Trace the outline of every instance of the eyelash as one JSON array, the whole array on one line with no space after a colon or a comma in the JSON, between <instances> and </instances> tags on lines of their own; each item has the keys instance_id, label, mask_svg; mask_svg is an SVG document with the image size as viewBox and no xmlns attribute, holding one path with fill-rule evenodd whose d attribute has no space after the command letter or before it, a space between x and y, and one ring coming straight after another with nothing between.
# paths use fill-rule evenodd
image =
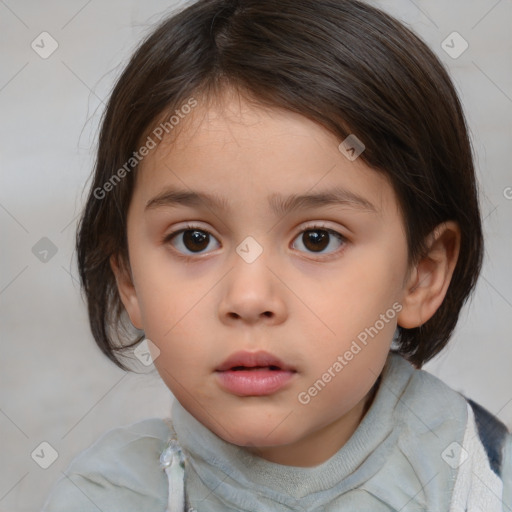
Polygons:
<instances>
[{"instance_id":1,"label":"eyelash","mask_svg":"<svg viewBox=\"0 0 512 512\"><path fill-rule=\"evenodd\" d=\"M335 251L328 253L326 257L322 257L321 259L325 260L335 256L343 251L347 242L348 242L347 238L340 233L321 224L315 224L302 229L294 239L295 240L302 234L309 231L321 231L326 232L335 237L342 243L341 248ZM164 237L162 241L164 244L168 244L178 235L187 231L198 231L216 239L216 237L209 231L197 225L187 224L185 227L170 233ZM180 251L176 250L181 258L187 261L197 261L198 256L205 253L198 252L197 256L181 253ZM323 253L317 253L311 252L311 254L317 254L321 257Z\"/></svg>"}]
</instances>

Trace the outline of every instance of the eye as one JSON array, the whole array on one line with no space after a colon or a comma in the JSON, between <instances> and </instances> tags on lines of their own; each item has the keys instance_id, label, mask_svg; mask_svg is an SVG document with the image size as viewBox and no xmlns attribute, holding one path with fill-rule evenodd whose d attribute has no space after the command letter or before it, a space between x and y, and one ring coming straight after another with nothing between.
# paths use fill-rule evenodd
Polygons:
<instances>
[{"instance_id":1,"label":"eye","mask_svg":"<svg viewBox=\"0 0 512 512\"><path fill-rule=\"evenodd\" d=\"M199 254L207 248L214 237L211 233L203 229L201 229L197 226L188 225L186 228L171 233L164 238L164 243L169 243L179 251L184 253L184 255ZM187 250L191 252L186 253Z\"/></svg>"},{"instance_id":2,"label":"eye","mask_svg":"<svg viewBox=\"0 0 512 512\"><path fill-rule=\"evenodd\" d=\"M173 232L166 236L162 242L169 243L185 256L196 255L203 253L211 244L215 237L208 231L200 228L199 226L187 225L186 228ZM337 252L336 246L343 247L346 242L346 238L338 232L323 226L311 226L301 232L295 240L299 240L299 245L302 244L307 251L318 254L329 254ZM334 250L328 251L324 250L329 247L334 245ZM298 250L304 250L299 247ZM293 247L297 248L294 243Z\"/></svg>"},{"instance_id":3,"label":"eye","mask_svg":"<svg viewBox=\"0 0 512 512\"><path fill-rule=\"evenodd\" d=\"M326 254L323 252L329 245L332 247L334 241L334 246L343 247L346 242L346 238L339 233L331 229L326 228L323 226L312 226L301 232L301 233L296 239L309 251L319 254ZM326 252L331 255L333 252L337 252L336 249Z\"/></svg>"}]
</instances>

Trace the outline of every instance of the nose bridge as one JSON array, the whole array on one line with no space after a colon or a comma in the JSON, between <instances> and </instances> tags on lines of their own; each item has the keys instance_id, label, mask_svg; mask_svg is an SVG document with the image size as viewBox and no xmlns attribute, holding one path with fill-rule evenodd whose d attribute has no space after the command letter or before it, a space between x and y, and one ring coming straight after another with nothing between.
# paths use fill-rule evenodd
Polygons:
<instances>
[{"instance_id":1,"label":"nose bridge","mask_svg":"<svg viewBox=\"0 0 512 512\"><path fill-rule=\"evenodd\" d=\"M282 291L278 280L271 269L276 263L271 261L273 253L271 248L267 247L269 238L261 235L250 236L243 239L236 247L230 262L231 271L228 273L223 296L220 303L219 314L225 318L234 316L249 321L255 321L263 315L272 317L281 316L283 312L284 298L280 295Z\"/></svg>"},{"instance_id":2,"label":"nose bridge","mask_svg":"<svg viewBox=\"0 0 512 512\"><path fill-rule=\"evenodd\" d=\"M237 245L231 262L234 268L231 273L232 286L236 286L241 285L250 294L268 294L273 286L272 282L274 278L269 269L271 265L272 250L268 241L269 237L264 238L261 234L254 236L250 235L246 237Z\"/></svg>"}]
</instances>

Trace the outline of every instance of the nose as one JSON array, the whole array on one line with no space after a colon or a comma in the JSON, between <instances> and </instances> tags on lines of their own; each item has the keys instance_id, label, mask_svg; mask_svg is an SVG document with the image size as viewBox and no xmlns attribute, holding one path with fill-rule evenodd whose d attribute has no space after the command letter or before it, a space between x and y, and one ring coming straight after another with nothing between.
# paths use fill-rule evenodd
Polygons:
<instances>
[{"instance_id":1,"label":"nose","mask_svg":"<svg viewBox=\"0 0 512 512\"><path fill-rule=\"evenodd\" d=\"M242 322L248 324L254 324L261 322L271 325L282 323L285 319L286 311L285 293L287 289L279 277L278 272L269 266L267 259L262 255L255 261L248 263L237 255L233 259L233 267L224 280L223 294L219 307L219 315L222 322L228 324L235 322Z\"/></svg>"}]
</instances>

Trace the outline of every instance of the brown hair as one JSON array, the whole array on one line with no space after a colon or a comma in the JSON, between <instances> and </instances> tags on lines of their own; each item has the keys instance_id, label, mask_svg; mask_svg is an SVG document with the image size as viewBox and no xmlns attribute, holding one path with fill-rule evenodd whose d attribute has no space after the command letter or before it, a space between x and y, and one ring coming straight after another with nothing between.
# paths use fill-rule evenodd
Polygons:
<instances>
[{"instance_id":1,"label":"brown hair","mask_svg":"<svg viewBox=\"0 0 512 512\"><path fill-rule=\"evenodd\" d=\"M418 367L442 350L455 327L461 309L476 284L482 263L483 239L471 145L461 104L446 70L426 44L402 24L384 12L356 0L200 0L162 21L137 49L115 85L103 117L93 181L78 229L76 244L81 285L87 301L91 330L98 346L119 367L127 369L118 356L144 338L129 329L109 261L112 254L129 268L126 228L126 217L135 181L137 163L132 156L153 126L193 97L204 103L214 99L228 85L263 106L288 109L319 123L342 140L353 133L367 146L360 159L387 177L395 190L404 219L410 262L415 262L425 252L425 237L442 221L455 220L461 228L461 251L444 301L431 319L413 330L398 327L397 350Z\"/></svg>"}]
</instances>

